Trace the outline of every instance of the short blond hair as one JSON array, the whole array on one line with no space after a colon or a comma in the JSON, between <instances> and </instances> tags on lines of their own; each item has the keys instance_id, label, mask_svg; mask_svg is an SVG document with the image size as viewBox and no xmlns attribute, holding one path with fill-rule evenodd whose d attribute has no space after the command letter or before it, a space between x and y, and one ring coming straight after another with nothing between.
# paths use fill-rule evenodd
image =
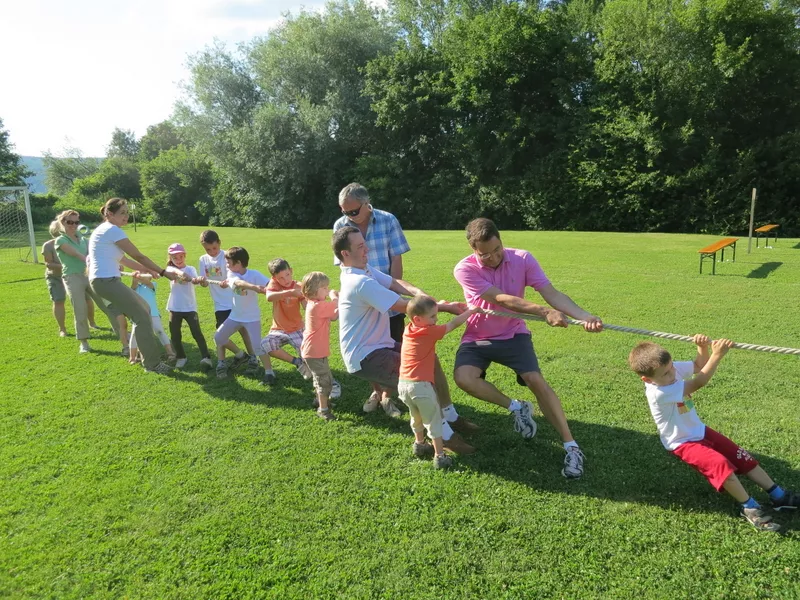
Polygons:
<instances>
[{"instance_id":1,"label":"short blond hair","mask_svg":"<svg viewBox=\"0 0 800 600\"><path fill-rule=\"evenodd\" d=\"M422 294L418 294L409 300L406 312L409 317L418 316L424 316L431 312L436 306L436 301L430 296Z\"/></svg>"},{"instance_id":2,"label":"short blond hair","mask_svg":"<svg viewBox=\"0 0 800 600\"><path fill-rule=\"evenodd\" d=\"M304 276L301 282L301 290L303 294L308 300L314 300L320 288L330 284L330 279L325 273L317 271L308 273Z\"/></svg>"},{"instance_id":3,"label":"short blond hair","mask_svg":"<svg viewBox=\"0 0 800 600\"><path fill-rule=\"evenodd\" d=\"M61 229L60 224L57 220L53 220L50 224L48 230L51 238L58 238L62 233Z\"/></svg>"},{"instance_id":4,"label":"short blond hair","mask_svg":"<svg viewBox=\"0 0 800 600\"><path fill-rule=\"evenodd\" d=\"M630 352L628 360L630 366L632 370L641 376L650 377L654 374L656 369L669 363L672 357L666 349L658 344L646 341L639 344Z\"/></svg>"}]
</instances>

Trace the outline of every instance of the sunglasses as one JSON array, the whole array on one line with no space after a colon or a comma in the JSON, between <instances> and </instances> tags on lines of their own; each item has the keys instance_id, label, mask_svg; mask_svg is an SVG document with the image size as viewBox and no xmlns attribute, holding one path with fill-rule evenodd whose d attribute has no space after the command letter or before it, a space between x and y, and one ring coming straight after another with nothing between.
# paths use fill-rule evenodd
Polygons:
<instances>
[{"instance_id":1,"label":"sunglasses","mask_svg":"<svg viewBox=\"0 0 800 600\"><path fill-rule=\"evenodd\" d=\"M80 220L65 220L65 223L68 225L78 225L80 224Z\"/></svg>"},{"instance_id":2,"label":"sunglasses","mask_svg":"<svg viewBox=\"0 0 800 600\"><path fill-rule=\"evenodd\" d=\"M349 211L341 210L342 214L348 217L353 217L357 216L360 212L364 205L362 204L356 209Z\"/></svg>"}]
</instances>

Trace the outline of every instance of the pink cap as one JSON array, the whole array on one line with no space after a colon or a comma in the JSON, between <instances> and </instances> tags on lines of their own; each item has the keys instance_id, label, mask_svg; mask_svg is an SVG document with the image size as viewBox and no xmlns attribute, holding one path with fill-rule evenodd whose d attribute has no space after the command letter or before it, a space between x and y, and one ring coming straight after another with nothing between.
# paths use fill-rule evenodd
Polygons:
<instances>
[{"instance_id":1,"label":"pink cap","mask_svg":"<svg viewBox=\"0 0 800 600\"><path fill-rule=\"evenodd\" d=\"M185 249L183 245L179 243L174 243L169 246L168 250L168 254L173 254L186 253Z\"/></svg>"}]
</instances>

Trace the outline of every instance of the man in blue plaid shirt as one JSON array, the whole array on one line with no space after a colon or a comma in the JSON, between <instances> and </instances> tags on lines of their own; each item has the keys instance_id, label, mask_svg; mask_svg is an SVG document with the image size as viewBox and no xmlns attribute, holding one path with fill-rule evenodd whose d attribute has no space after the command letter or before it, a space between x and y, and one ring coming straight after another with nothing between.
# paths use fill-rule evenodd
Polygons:
<instances>
[{"instance_id":1,"label":"man in blue plaid shirt","mask_svg":"<svg viewBox=\"0 0 800 600\"><path fill-rule=\"evenodd\" d=\"M353 226L360 230L365 240L368 250L368 262L371 267L398 280L403 280L403 268L402 255L411 250L397 218L392 213L372 208L366 188L357 183L351 183L341 190L339 197L339 203L343 216L335 222L333 228L334 232L345 226ZM405 315L392 312L390 316L390 336L398 343L402 343Z\"/></svg>"},{"instance_id":2,"label":"man in blue plaid shirt","mask_svg":"<svg viewBox=\"0 0 800 600\"><path fill-rule=\"evenodd\" d=\"M408 252L410 248L397 218L390 213L372 208L366 188L357 183L351 183L341 190L339 197L339 203L343 216L336 221L333 228L334 232L346 226L356 227L361 233L368 249L367 259L368 265L398 280L403 280L403 269L402 254ZM473 433L479 428L459 415L452 403L446 376L438 360L435 367L435 385L438 398L449 426L443 434L446 448L462 454L474 452L473 448L452 432ZM405 315L390 312L390 335L398 344L402 345ZM373 383L373 392L363 407L364 412L371 412L377 409L381 396L381 387ZM384 409L393 417L395 412L400 413L390 401Z\"/></svg>"}]
</instances>

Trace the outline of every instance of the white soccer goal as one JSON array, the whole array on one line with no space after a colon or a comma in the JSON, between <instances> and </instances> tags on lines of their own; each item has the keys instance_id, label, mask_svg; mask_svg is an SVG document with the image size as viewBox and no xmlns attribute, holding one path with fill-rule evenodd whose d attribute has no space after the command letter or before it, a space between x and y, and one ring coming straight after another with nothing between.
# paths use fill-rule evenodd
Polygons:
<instances>
[{"instance_id":1,"label":"white soccer goal","mask_svg":"<svg viewBox=\"0 0 800 600\"><path fill-rule=\"evenodd\" d=\"M31 210L27 187L0 187L0 261L7 261L14 260L39 262L34 233Z\"/></svg>"}]
</instances>

